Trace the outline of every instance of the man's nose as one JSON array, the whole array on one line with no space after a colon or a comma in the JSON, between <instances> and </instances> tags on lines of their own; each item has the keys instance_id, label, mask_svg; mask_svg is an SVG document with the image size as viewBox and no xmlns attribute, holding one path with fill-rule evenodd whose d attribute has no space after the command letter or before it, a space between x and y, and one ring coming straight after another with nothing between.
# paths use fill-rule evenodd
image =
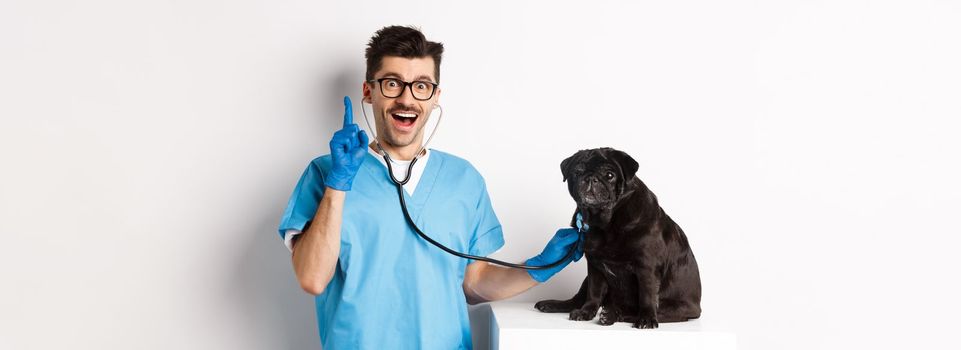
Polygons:
<instances>
[{"instance_id":1,"label":"man's nose","mask_svg":"<svg viewBox=\"0 0 961 350\"><path fill-rule=\"evenodd\" d=\"M402 105L407 106L413 105L416 101L413 96L412 87L411 85L406 85L402 91L401 95L397 97L397 102Z\"/></svg>"}]
</instances>

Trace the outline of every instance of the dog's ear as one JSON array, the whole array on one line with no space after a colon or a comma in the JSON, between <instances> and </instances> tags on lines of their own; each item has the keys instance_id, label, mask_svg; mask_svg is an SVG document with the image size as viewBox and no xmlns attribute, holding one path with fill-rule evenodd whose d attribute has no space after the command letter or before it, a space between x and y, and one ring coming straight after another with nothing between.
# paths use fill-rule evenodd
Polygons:
<instances>
[{"instance_id":1,"label":"dog's ear","mask_svg":"<svg viewBox=\"0 0 961 350\"><path fill-rule=\"evenodd\" d=\"M610 159L614 160L621 168L622 173L622 177L625 181L630 179L634 177L639 167L639 165L631 156L626 153L622 151L612 149L608 155Z\"/></svg>"},{"instance_id":2,"label":"dog's ear","mask_svg":"<svg viewBox=\"0 0 961 350\"><path fill-rule=\"evenodd\" d=\"M560 166L563 178L562 181L566 181L567 179L572 177L573 168L576 163L581 156L583 151L578 151L573 155L563 160Z\"/></svg>"}]
</instances>

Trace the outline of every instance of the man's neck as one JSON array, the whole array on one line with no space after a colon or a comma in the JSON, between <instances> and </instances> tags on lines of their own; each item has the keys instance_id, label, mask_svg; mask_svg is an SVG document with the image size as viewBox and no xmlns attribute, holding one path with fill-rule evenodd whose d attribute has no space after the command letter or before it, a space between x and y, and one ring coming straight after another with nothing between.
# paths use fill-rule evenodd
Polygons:
<instances>
[{"instance_id":1,"label":"man's neck","mask_svg":"<svg viewBox=\"0 0 961 350\"><path fill-rule=\"evenodd\" d=\"M413 142L409 145L401 147L396 147L382 140L379 143L392 159L397 160L409 160L413 159L415 154L420 148L421 143L417 141ZM380 153L375 143L371 142L370 147L378 153Z\"/></svg>"}]
</instances>

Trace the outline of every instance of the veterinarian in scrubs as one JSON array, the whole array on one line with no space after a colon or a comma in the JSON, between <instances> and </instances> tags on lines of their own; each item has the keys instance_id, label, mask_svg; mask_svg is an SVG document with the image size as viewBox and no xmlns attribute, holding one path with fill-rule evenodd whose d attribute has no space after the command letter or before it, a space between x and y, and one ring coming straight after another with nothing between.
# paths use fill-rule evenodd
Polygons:
<instances>
[{"instance_id":1,"label":"veterinarian in scrubs","mask_svg":"<svg viewBox=\"0 0 961 350\"><path fill-rule=\"evenodd\" d=\"M351 349L472 349L467 305L509 298L545 281L579 256L549 270L525 270L502 267L452 256L422 239L407 225L385 162L365 133L353 121L349 99L345 103L344 127L335 133L330 142L331 153L310 161L295 188L279 225L279 234L292 252L292 261L297 279L305 291L314 295L321 342L324 350ZM441 95L439 67L444 46L427 40L419 30L391 25L376 32L366 49L367 71L362 87L364 102L372 105L378 141L396 163L393 167L397 179L404 179L408 165L422 145L425 125ZM464 159L435 149L426 149L414 166L404 194L412 219L432 238L454 250L478 256L488 256L504 245L502 230L491 203L482 175ZM525 262L530 265L545 265L563 258L577 239L577 232L568 228L558 230L541 253Z\"/></svg>"}]
</instances>

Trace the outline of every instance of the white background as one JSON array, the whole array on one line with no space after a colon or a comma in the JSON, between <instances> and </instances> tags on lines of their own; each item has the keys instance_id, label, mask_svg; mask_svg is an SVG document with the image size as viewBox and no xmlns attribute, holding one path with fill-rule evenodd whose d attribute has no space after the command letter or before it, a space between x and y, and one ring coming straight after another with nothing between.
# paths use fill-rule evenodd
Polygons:
<instances>
[{"instance_id":1,"label":"white background","mask_svg":"<svg viewBox=\"0 0 961 350\"><path fill-rule=\"evenodd\" d=\"M519 261L538 253L555 229L567 224L574 207L559 173L559 162L579 149L610 146L629 152L640 162L639 174L689 236L702 271L704 317L724 322L736 331L741 349L886 348L957 348L959 213L961 198L958 133L961 110L961 3L954 1L594 1L573 7L544 3L485 2L477 5L425 1L3 1L0 9L0 349L302 349L319 347L312 299L299 289L275 226L297 179L310 159L328 152L327 141L340 123L345 93L359 100L364 46L374 31L387 24L419 25L430 39L446 44L441 79L446 116L432 146L469 159L484 175L508 242L496 257ZM516 299L566 298L577 289L586 267L581 262Z\"/></svg>"}]
</instances>

